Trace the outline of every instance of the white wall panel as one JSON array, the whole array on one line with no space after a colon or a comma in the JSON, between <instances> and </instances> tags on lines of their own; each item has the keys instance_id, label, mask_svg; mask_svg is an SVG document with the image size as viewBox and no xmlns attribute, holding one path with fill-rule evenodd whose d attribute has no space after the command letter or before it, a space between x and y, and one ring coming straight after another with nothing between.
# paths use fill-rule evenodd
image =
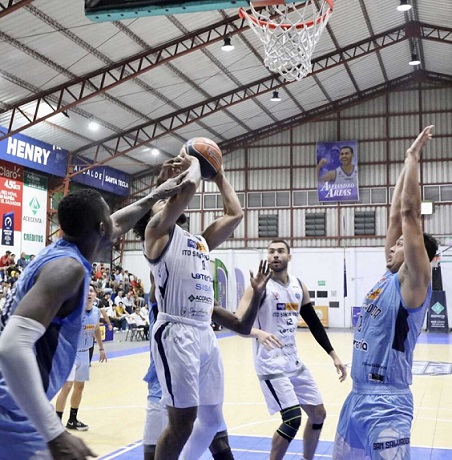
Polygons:
<instances>
[{"instance_id":1,"label":"white wall panel","mask_svg":"<svg viewBox=\"0 0 452 460\"><path fill-rule=\"evenodd\" d=\"M260 148L253 147L248 150L249 156L248 164L249 168L272 167L286 166L290 166L290 147L286 146L269 146L267 147L258 147Z\"/></svg>"},{"instance_id":2,"label":"white wall panel","mask_svg":"<svg viewBox=\"0 0 452 460\"><path fill-rule=\"evenodd\" d=\"M387 171L386 165L382 164L372 165L364 165L360 164L358 169L359 173L359 187L367 186L365 187L372 186L381 185L386 183Z\"/></svg>"},{"instance_id":3,"label":"white wall panel","mask_svg":"<svg viewBox=\"0 0 452 460\"><path fill-rule=\"evenodd\" d=\"M293 166L303 165L316 166L316 144L311 144L309 145L295 145L293 148Z\"/></svg>"},{"instance_id":4,"label":"white wall panel","mask_svg":"<svg viewBox=\"0 0 452 460\"><path fill-rule=\"evenodd\" d=\"M255 170L249 172L248 186L250 190L288 190L290 186L290 171L289 167L284 169L270 170Z\"/></svg>"}]
</instances>

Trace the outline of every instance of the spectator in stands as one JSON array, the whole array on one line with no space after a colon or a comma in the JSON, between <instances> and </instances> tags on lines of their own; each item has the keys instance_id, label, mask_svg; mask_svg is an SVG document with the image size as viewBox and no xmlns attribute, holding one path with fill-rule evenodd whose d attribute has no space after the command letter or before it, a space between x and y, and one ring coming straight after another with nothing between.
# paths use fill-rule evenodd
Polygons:
<instances>
[{"instance_id":1,"label":"spectator in stands","mask_svg":"<svg viewBox=\"0 0 452 460\"><path fill-rule=\"evenodd\" d=\"M19 271L23 271L28 264L29 262L26 258L26 253L24 252L22 252L18 261L17 262L17 267L19 267Z\"/></svg>"},{"instance_id":2,"label":"spectator in stands","mask_svg":"<svg viewBox=\"0 0 452 460\"><path fill-rule=\"evenodd\" d=\"M9 265L10 259L11 251L7 250L3 256L1 257L0 258L0 267L5 267Z\"/></svg>"},{"instance_id":3,"label":"spectator in stands","mask_svg":"<svg viewBox=\"0 0 452 460\"><path fill-rule=\"evenodd\" d=\"M130 319L136 324L139 329L143 329L145 336L146 340L150 339L149 338L149 324L146 318L141 312L141 311L140 307L135 307L135 308L134 312L130 315Z\"/></svg>"},{"instance_id":4,"label":"spectator in stands","mask_svg":"<svg viewBox=\"0 0 452 460\"><path fill-rule=\"evenodd\" d=\"M134 310L136 305L135 304L134 295L133 291L129 291L123 299L122 301L125 308L128 314L132 314Z\"/></svg>"},{"instance_id":5,"label":"spectator in stands","mask_svg":"<svg viewBox=\"0 0 452 460\"><path fill-rule=\"evenodd\" d=\"M115 296L114 301L115 305L118 306L120 302L124 305L124 291L121 289L117 291L117 295Z\"/></svg>"}]
</instances>

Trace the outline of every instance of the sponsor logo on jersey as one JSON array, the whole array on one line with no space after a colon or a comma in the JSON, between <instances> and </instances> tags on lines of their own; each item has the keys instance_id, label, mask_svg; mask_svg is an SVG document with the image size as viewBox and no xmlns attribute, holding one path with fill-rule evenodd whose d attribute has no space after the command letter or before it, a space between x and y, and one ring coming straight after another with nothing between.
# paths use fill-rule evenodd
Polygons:
<instances>
[{"instance_id":1,"label":"sponsor logo on jersey","mask_svg":"<svg viewBox=\"0 0 452 460\"><path fill-rule=\"evenodd\" d=\"M279 294L278 292L274 292L272 293L275 300L278 300L279 298Z\"/></svg>"},{"instance_id":2,"label":"sponsor logo on jersey","mask_svg":"<svg viewBox=\"0 0 452 460\"><path fill-rule=\"evenodd\" d=\"M382 289L380 288L376 288L378 289L372 290L367 294L366 299L372 300L376 300L380 295L382 291Z\"/></svg>"},{"instance_id":3,"label":"sponsor logo on jersey","mask_svg":"<svg viewBox=\"0 0 452 460\"><path fill-rule=\"evenodd\" d=\"M195 279L199 279L208 282L213 282L212 276L201 273L191 273L192 278Z\"/></svg>"},{"instance_id":4,"label":"sponsor logo on jersey","mask_svg":"<svg viewBox=\"0 0 452 460\"><path fill-rule=\"evenodd\" d=\"M295 296L297 300L300 300L301 299L301 295L298 293L296 293Z\"/></svg>"},{"instance_id":5,"label":"sponsor logo on jersey","mask_svg":"<svg viewBox=\"0 0 452 460\"><path fill-rule=\"evenodd\" d=\"M194 249L197 249L197 242L191 239L188 239L187 242L187 246Z\"/></svg>"},{"instance_id":6,"label":"sponsor logo on jersey","mask_svg":"<svg viewBox=\"0 0 452 460\"><path fill-rule=\"evenodd\" d=\"M298 309L298 303L286 303L278 302L276 305L276 309L280 311L282 310L289 311L297 311Z\"/></svg>"},{"instance_id":7,"label":"sponsor logo on jersey","mask_svg":"<svg viewBox=\"0 0 452 460\"><path fill-rule=\"evenodd\" d=\"M206 303L210 304L212 302L212 298L207 296L199 295L193 296L195 295L190 295L187 299L191 301L189 302L194 302L194 301L202 303Z\"/></svg>"},{"instance_id":8,"label":"sponsor logo on jersey","mask_svg":"<svg viewBox=\"0 0 452 460\"><path fill-rule=\"evenodd\" d=\"M199 290L207 292L211 292L212 288L211 285L207 285L199 283L196 283L195 288L197 290Z\"/></svg>"},{"instance_id":9,"label":"sponsor logo on jersey","mask_svg":"<svg viewBox=\"0 0 452 460\"><path fill-rule=\"evenodd\" d=\"M358 340L354 339L353 344L354 348L358 350L361 350L367 352L368 350L368 343L364 340Z\"/></svg>"}]
</instances>

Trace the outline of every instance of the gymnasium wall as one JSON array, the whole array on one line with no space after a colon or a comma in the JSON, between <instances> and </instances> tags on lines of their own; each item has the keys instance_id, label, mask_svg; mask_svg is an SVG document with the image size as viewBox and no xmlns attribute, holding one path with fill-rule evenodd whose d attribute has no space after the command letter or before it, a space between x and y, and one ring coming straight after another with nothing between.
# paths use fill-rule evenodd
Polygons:
<instances>
[{"instance_id":1,"label":"gymnasium wall","mask_svg":"<svg viewBox=\"0 0 452 460\"><path fill-rule=\"evenodd\" d=\"M380 278L385 270L385 260L383 248L362 248L342 249L332 248L295 248L291 251L292 255L292 260L289 265L289 272L301 279L312 293L312 300L316 306L328 306L329 327L351 328L353 307L359 307L364 296ZM211 260L219 259L226 269L227 273L227 309L235 311L244 288L249 287L249 269L256 271L260 260L266 257L266 250L261 248L252 250L214 250L211 254ZM149 278L149 267L140 251L129 251L124 254L123 266L135 275L143 279L147 293L150 287ZM444 264L442 268L443 274L443 284L448 302L449 318L452 313L452 264ZM347 287L345 295L344 277ZM344 265L346 269L346 276L344 276ZM245 284L242 289L242 278Z\"/></svg>"}]
</instances>

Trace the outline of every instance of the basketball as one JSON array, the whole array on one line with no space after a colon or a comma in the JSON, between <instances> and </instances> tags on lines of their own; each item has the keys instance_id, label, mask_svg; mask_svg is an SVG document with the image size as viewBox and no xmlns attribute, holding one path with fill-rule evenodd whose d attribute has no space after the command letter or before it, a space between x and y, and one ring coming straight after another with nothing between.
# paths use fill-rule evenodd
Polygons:
<instances>
[{"instance_id":1,"label":"basketball","mask_svg":"<svg viewBox=\"0 0 452 460\"><path fill-rule=\"evenodd\" d=\"M215 176L221 167L222 163L222 153L218 145L210 139L202 137L198 137L188 140L183 146L183 148L187 154L195 157L200 161L201 175L202 179L209 180Z\"/></svg>"}]
</instances>

